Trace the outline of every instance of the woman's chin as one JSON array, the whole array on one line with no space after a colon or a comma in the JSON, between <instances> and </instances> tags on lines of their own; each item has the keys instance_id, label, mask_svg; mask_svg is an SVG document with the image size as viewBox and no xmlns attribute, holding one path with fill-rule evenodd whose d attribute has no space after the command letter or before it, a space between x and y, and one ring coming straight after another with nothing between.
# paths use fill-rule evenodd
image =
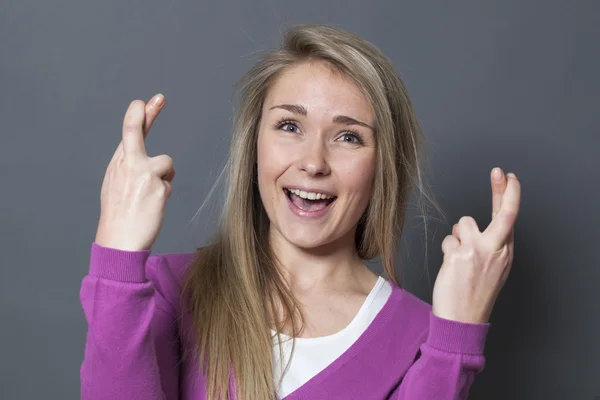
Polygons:
<instances>
[{"instance_id":1,"label":"woman's chin","mask_svg":"<svg viewBox=\"0 0 600 400\"><path fill-rule=\"evenodd\" d=\"M306 250L314 249L314 250L327 248L334 243L339 241L341 237L337 229L333 229L327 224L313 225L287 221L284 220L283 223L276 224L272 224L270 228L274 229L272 239L278 240L283 240L292 246Z\"/></svg>"},{"instance_id":2,"label":"woman's chin","mask_svg":"<svg viewBox=\"0 0 600 400\"><path fill-rule=\"evenodd\" d=\"M310 249L316 249L324 246L331 242L331 238L325 237L322 235L317 234L313 234L306 232L300 234L296 232L295 234L289 234L285 235L287 241L294 246L307 250Z\"/></svg>"},{"instance_id":3,"label":"woman's chin","mask_svg":"<svg viewBox=\"0 0 600 400\"><path fill-rule=\"evenodd\" d=\"M309 238L304 239L306 240L299 239L301 240L295 240L291 241L291 244L299 248L306 250L316 249L322 247L329 243L322 241L316 241Z\"/></svg>"}]
</instances>

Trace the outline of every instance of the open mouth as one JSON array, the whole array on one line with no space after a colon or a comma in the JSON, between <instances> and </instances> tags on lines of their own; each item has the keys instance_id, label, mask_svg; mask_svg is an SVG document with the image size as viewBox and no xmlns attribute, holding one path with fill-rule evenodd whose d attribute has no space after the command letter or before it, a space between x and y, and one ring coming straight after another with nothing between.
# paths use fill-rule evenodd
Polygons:
<instances>
[{"instance_id":1,"label":"open mouth","mask_svg":"<svg viewBox=\"0 0 600 400\"><path fill-rule=\"evenodd\" d=\"M292 204L304 212L315 212L322 211L333 203L337 198L337 196L331 196L318 193L309 193L294 189L283 188L284 192Z\"/></svg>"}]
</instances>

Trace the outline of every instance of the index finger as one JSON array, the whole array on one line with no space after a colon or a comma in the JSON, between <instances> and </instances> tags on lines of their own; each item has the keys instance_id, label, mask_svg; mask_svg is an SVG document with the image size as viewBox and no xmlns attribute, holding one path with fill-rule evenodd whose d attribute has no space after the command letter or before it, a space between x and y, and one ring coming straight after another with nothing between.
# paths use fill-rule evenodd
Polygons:
<instances>
[{"instance_id":1,"label":"index finger","mask_svg":"<svg viewBox=\"0 0 600 400\"><path fill-rule=\"evenodd\" d=\"M145 103L140 100L135 100L130 103L123 120L122 141L124 155L147 155L144 142L144 135L143 128L145 121Z\"/></svg>"},{"instance_id":2,"label":"index finger","mask_svg":"<svg viewBox=\"0 0 600 400\"><path fill-rule=\"evenodd\" d=\"M496 243L501 247L508 240L510 236L517 218L520 206L521 190L520 182L515 175L511 173L506 175L507 182L507 186L502 198L501 206L496 215L493 217L491 222L482 234Z\"/></svg>"}]
</instances>

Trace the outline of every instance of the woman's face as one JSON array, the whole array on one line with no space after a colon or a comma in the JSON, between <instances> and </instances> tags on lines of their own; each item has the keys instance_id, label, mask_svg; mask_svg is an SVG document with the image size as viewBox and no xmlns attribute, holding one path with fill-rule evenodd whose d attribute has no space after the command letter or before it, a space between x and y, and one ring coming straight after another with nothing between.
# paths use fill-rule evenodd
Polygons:
<instances>
[{"instance_id":1,"label":"woman's face","mask_svg":"<svg viewBox=\"0 0 600 400\"><path fill-rule=\"evenodd\" d=\"M278 77L268 91L263 107L259 129L257 150L258 184L262 200L271 223L271 237L284 240L296 246L307 249L322 246L342 238L353 244L356 224L367 207L371 195L376 162L374 114L371 106L359 89L351 80L332 70L322 62L306 62L291 67Z\"/></svg>"}]
</instances>

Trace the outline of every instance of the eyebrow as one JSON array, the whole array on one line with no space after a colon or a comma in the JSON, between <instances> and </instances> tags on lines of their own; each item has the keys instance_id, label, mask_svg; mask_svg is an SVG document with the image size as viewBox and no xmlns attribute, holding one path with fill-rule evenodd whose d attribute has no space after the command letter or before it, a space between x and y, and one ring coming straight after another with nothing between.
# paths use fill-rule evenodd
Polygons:
<instances>
[{"instance_id":1,"label":"eyebrow","mask_svg":"<svg viewBox=\"0 0 600 400\"><path fill-rule=\"evenodd\" d=\"M357 120L348 116L338 115L333 118L333 123L341 124L346 125L356 125L363 126L372 130L375 131L374 127L366 123ZM283 104L277 105L268 109L271 110L278 108L283 109L295 114L299 114L307 117L307 111L302 105L290 104Z\"/></svg>"}]
</instances>

